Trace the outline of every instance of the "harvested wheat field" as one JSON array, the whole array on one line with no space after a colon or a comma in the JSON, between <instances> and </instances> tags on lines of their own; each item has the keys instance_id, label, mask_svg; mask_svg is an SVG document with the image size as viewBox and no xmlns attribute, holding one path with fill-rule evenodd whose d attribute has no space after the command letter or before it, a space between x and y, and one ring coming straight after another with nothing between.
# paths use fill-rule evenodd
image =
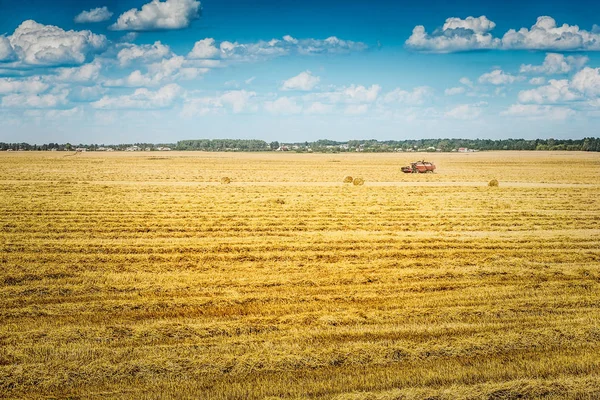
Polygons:
<instances>
[{"instance_id":1,"label":"harvested wheat field","mask_svg":"<svg viewBox=\"0 0 600 400\"><path fill-rule=\"evenodd\" d=\"M351 154L143 153L85 153L67 157L62 153L0 153L0 398L239 399L287 398L338 399L600 399L600 153L508 152L427 155L437 166L436 174L403 174L399 168L422 154ZM342 183L346 175L365 179L362 186ZM491 179L498 179L499 187L487 186Z\"/></svg>"}]
</instances>

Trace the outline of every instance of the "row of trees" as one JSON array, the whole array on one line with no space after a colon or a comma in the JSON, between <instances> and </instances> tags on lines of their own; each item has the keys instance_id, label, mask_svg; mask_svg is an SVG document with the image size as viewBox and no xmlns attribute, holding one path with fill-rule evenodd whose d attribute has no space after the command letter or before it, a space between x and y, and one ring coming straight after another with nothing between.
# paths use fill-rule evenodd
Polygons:
<instances>
[{"instance_id":1,"label":"row of trees","mask_svg":"<svg viewBox=\"0 0 600 400\"><path fill-rule=\"evenodd\" d=\"M579 139L537 139L533 140L517 139L503 139L499 140L485 139L442 139L396 140L383 141L373 140L352 140L344 142L323 139L312 142L285 143L285 145L298 151L305 151L309 149L316 152L347 151L353 151L357 149L368 152L387 152L413 149L437 149L446 152L462 148L467 148L481 151L492 150L550 150L573 151L600 151L600 138L589 138ZM230 139L203 139L199 140L185 140L172 144L134 143L141 149L156 149L160 147L167 147L177 150L227 151L240 151L244 152L277 150L280 146L279 142L268 143L262 140ZM77 145L53 143L40 145L24 143L6 143L0 142L0 150L4 151L8 150L45 151L54 149L59 150L73 150L78 147L93 151L103 148L111 148L115 150L124 150L133 145L129 144L110 145L84 144Z\"/></svg>"},{"instance_id":2,"label":"row of trees","mask_svg":"<svg viewBox=\"0 0 600 400\"><path fill-rule=\"evenodd\" d=\"M192 150L215 151L245 151L249 152L256 151L265 151L271 149L265 141L252 139L248 140L244 139L202 139L198 140L186 140L178 141L175 147L178 150Z\"/></svg>"}]
</instances>

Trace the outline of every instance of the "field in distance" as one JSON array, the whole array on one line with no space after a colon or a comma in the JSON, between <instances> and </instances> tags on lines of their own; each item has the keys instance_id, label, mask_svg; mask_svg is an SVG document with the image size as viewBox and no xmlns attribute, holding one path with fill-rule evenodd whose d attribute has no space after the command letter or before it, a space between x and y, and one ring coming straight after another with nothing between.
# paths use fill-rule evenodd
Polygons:
<instances>
[{"instance_id":1,"label":"field in distance","mask_svg":"<svg viewBox=\"0 0 600 400\"><path fill-rule=\"evenodd\" d=\"M600 397L600 225L600 153L560 152L489 152L462 154L276 154L172 152L104 153L13 152L0 154L0 397L4 398L259 399L267 398L362 399L490 399L547 398L595 399ZM421 158L437 163L436 174L402 174L400 167ZM364 187L341 183L346 176L365 178ZM486 186L493 177L501 182L499 187ZM231 184L220 184L222 177L230 177Z\"/></svg>"}]
</instances>

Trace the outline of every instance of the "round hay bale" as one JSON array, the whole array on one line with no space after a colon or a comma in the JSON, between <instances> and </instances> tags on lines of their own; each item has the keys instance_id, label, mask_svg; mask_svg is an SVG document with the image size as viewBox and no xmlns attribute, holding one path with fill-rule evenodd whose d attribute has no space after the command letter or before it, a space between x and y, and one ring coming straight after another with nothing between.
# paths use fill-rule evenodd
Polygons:
<instances>
[{"instance_id":1,"label":"round hay bale","mask_svg":"<svg viewBox=\"0 0 600 400\"><path fill-rule=\"evenodd\" d=\"M499 185L499 183L497 179L493 179L489 181L488 184L489 187L498 187Z\"/></svg>"},{"instance_id":2,"label":"round hay bale","mask_svg":"<svg viewBox=\"0 0 600 400\"><path fill-rule=\"evenodd\" d=\"M346 176L343 181L343 183L352 183L354 180L352 176Z\"/></svg>"},{"instance_id":3,"label":"round hay bale","mask_svg":"<svg viewBox=\"0 0 600 400\"><path fill-rule=\"evenodd\" d=\"M231 183L231 179L228 177L222 177L220 182L222 183L220 184L229 184Z\"/></svg>"},{"instance_id":4,"label":"round hay bale","mask_svg":"<svg viewBox=\"0 0 600 400\"><path fill-rule=\"evenodd\" d=\"M361 186L364 185L365 181L363 178L358 177L353 180L353 185L357 186Z\"/></svg>"}]
</instances>

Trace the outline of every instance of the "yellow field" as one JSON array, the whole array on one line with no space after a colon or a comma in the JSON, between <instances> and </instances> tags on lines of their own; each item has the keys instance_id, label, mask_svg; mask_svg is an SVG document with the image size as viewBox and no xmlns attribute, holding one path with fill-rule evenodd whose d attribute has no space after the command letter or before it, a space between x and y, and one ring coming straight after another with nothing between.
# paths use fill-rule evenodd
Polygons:
<instances>
[{"instance_id":1,"label":"yellow field","mask_svg":"<svg viewBox=\"0 0 600 400\"><path fill-rule=\"evenodd\" d=\"M367 399L435 399L600 398L600 153L503 152L466 154L340 154L90 153L75 155L48 153L0 153L0 398L246 399L264 398ZM438 164L437 174L401 174L399 167L424 156ZM365 178L365 186L342 185L346 175ZM486 186L492 177L501 181L498 189ZM222 177L231 177L231 185L219 184Z\"/></svg>"}]
</instances>

